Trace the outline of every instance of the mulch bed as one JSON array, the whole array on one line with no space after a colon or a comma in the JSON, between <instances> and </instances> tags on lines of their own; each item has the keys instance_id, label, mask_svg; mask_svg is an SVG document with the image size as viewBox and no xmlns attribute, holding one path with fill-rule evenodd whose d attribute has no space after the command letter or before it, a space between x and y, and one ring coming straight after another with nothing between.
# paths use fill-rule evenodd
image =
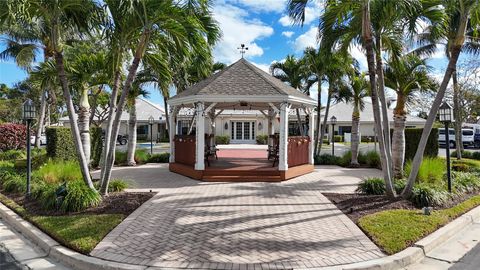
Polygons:
<instances>
[{"instance_id":1,"label":"mulch bed","mask_svg":"<svg viewBox=\"0 0 480 270\"><path fill-rule=\"evenodd\" d=\"M67 215L90 214L121 214L128 216L145 202L154 196L155 192L125 192L111 193L107 196L103 198L101 204L96 207L87 209L83 211L79 212L64 213L59 211L47 210L43 209L38 201L34 200L26 200L24 194L16 193L6 193L0 190L0 192L22 206L32 215L43 215L48 216Z\"/></svg>"},{"instance_id":2,"label":"mulch bed","mask_svg":"<svg viewBox=\"0 0 480 270\"><path fill-rule=\"evenodd\" d=\"M401 209L418 209L411 202L400 197L393 199L388 198L383 195L346 194L338 193L323 193L331 202L352 220L356 223L363 216L386 210ZM444 205L434 207L434 209L443 209L450 208L474 196L479 195L479 193L471 193L458 195Z\"/></svg>"},{"instance_id":3,"label":"mulch bed","mask_svg":"<svg viewBox=\"0 0 480 270\"><path fill-rule=\"evenodd\" d=\"M356 223L361 217L381 211L395 209L416 209L414 205L410 201L400 198L392 200L383 195L373 195L351 194L329 193L322 193L345 214Z\"/></svg>"}]
</instances>

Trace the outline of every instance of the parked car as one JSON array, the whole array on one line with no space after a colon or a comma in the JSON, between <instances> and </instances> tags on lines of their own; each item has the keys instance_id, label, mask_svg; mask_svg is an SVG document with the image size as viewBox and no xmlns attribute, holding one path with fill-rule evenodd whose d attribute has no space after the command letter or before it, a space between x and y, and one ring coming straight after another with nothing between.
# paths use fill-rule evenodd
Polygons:
<instances>
[{"instance_id":1,"label":"parked car","mask_svg":"<svg viewBox=\"0 0 480 270\"><path fill-rule=\"evenodd\" d=\"M462 142L464 146L465 147L474 146L475 144L474 135L474 131L471 129L462 129ZM456 145L455 140L455 131L453 128L449 128L449 140L448 144L450 148L455 148ZM439 134L438 139L439 143L442 147L446 145L445 138L445 129L443 128L444 129L439 129Z\"/></svg>"},{"instance_id":2,"label":"parked car","mask_svg":"<svg viewBox=\"0 0 480 270\"><path fill-rule=\"evenodd\" d=\"M46 145L47 141L46 135L45 134L41 134L39 139L40 141L40 145ZM34 145L35 144L35 140L36 136L34 135L32 136L30 136L30 141L31 145Z\"/></svg>"},{"instance_id":3,"label":"parked car","mask_svg":"<svg viewBox=\"0 0 480 270\"><path fill-rule=\"evenodd\" d=\"M468 129L472 129L474 134L474 144L475 148L480 148L480 124L473 124L465 123L464 125L463 123L463 128Z\"/></svg>"},{"instance_id":4,"label":"parked car","mask_svg":"<svg viewBox=\"0 0 480 270\"><path fill-rule=\"evenodd\" d=\"M117 143L121 144L119 145L124 145L128 143L128 135L123 135L119 134L118 136L117 134ZM102 140L105 141L105 131L102 131Z\"/></svg>"}]
</instances>

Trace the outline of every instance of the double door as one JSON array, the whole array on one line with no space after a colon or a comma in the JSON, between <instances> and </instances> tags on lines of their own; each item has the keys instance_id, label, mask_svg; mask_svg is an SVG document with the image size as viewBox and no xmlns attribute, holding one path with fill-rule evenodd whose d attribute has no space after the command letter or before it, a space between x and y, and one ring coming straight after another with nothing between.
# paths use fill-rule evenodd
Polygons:
<instances>
[{"instance_id":1,"label":"double door","mask_svg":"<svg viewBox=\"0 0 480 270\"><path fill-rule=\"evenodd\" d=\"M255 121L232 121L231 124L231 138L232 142L237 143L254 143L255 141Z\"/></svg>"}]
</instances>

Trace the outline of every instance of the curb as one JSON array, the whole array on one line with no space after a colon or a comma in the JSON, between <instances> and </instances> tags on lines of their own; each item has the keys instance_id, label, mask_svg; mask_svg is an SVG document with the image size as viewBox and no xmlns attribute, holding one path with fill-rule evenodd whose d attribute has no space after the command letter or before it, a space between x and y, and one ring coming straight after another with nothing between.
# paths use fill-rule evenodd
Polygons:
<instances>
[{"instance_id":1,"label":"curb","mask_svg":"<svg viewBox=\"0 0 480 270\"><path fill-rule=\"evenodd\" d=\"M154 267L121 263L102 259L82 254L65 247L61 245L49 236L30 223L24 220L13 211L0 202L0 216L16 230L25 236L47 253L47 256L55 259L68 266L78 270L102 269L109 270L132 270L155 269ZM398 253L382 258L367 261L344 265L334 266L323 268L314 268L312 269L353 270L393 270L400 269L417 262L426 257L427 253L440 245L450 238L456 233L473 223L476 219L480 218L480 206L477 207L464 214L417 242L412 246Z\"/></svg>"}]
</instances>

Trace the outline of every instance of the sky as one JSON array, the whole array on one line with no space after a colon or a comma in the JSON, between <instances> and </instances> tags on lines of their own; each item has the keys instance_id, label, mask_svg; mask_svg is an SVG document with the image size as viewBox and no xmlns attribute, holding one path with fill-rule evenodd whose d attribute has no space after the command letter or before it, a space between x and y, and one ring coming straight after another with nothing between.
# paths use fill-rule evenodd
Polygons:
<instances>
[{"instance_id":1,"label":"sky","mask_svg":"<svg viewBox=\"0 0 480 270\"><path fill-rule=\"evenodd\" d=\"M318 19L321 12L321 7L318 0L310 3L306 10L305 22L303 26L293 25L286 12L286 0L217 0L213 7L213 15L218 22L223 33L222 39L214 48L215 61L231 64L238 60L241 56L237 48L243 43L249 48L244 57L268 73L269 65L276 61L282 61L290 53L300 58L304 49L309 46L317 47L317 31ZM12 60L0 62L0 83L4 83L10 86L27 77L26 72L18 68ZM438 48L438 50L428 62L432 69L433 75L438 78L442 78L447 62L443 54L442 48ZM350 52L359 62L362 69L366 69L366 59L360 48L352 47ZM155 88L151 87L147 89L150 93L148 99L155 103L164 105L161 96ZM316 99L317 91L315 85L311 92L312 98ZM325 104L326 93L322 93L322 100ZM0 52L4 49L4 45L0 44Z\"/></svg>"}]
</instances>

